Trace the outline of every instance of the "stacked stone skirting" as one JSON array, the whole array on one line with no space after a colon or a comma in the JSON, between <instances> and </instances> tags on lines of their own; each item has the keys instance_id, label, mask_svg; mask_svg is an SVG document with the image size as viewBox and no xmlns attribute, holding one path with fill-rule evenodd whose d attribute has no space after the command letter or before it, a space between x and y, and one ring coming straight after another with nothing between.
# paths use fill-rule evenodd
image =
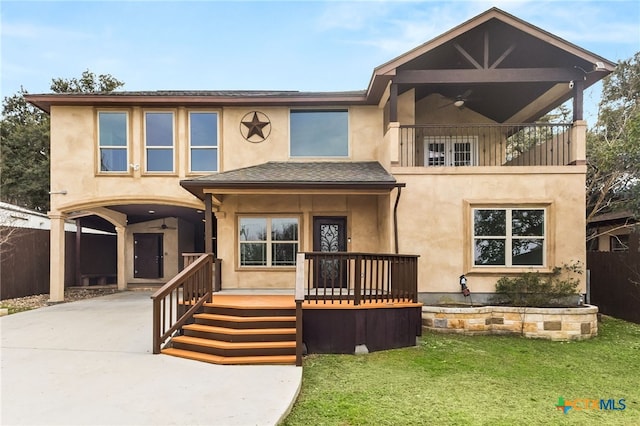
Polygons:
<instances>
[{"instance_id":1,"label":"stacked stone skirting","mask_svg":"<svg viewBox=\"0 0 640 426\"><path fill-rule=\"evenodd\" d=\"M422 319L423 329L438 332L460 333L469 335L482 334L515 334L533 338L542 338L557 341L563 341L587 339L597 335L597 319L598 307L590 305L571 308L531 308L494 306L472 307L454 307L422 306Z\"/></svg>"}]
</instances>

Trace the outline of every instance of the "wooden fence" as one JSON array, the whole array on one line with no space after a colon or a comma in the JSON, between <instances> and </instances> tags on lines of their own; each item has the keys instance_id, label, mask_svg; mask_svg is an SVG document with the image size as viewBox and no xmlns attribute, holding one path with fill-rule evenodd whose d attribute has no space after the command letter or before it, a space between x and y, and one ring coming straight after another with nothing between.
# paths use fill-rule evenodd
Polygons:
<instances>
[{"instance_id":1,"label":"wooden fence","mask_svg":"<svg viewBox=\"0 0 640 426\"><path fill-rule=\"evenodd\" d=\"M20 228L13 228L13 233L7 242L0 247L0 300L39 294L49 294L50 252L50 236L48 230ZM80 254L81 270L82 274L115 274L117 267L116 235L82 234L82 250ZM65 239L65 286L80 285L76 282L75 271L76 260L75 251L75 232L66 232ZM4 233L9 232L10 228L2 227L0 232Z\"/></svg>"},{"instance_id":2,"label":"wooden fence","mask_svg":"<svg viewBox=\"0 0 640 426\"><path fill-rule=\"evenodd\" d=\"M640 324L640 252L639 241L640 233L630 235L630 250L626 252L587 252L587 267L590 271L590 302L598 307L601 313Z\"/></svg>"}]
</instances>

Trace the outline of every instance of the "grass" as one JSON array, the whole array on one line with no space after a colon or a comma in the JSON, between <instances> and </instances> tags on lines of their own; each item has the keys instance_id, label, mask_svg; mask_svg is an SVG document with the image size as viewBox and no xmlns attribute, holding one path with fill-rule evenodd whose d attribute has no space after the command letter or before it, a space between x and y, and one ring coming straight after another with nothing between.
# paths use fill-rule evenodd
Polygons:
<instances>
[{"instance_id":1,"label":"grass","mask_svg":"<svg viewBox=\"0 0 640 426\"><path fill-rule=\"evenodd\" d=\"M378 352L362 356L344 355L314 355L305 357L302 390L295 405L282 425L417 425L421 424L470 425L640 425L640 325L604 316L599 326L599 336L590 340L564 343L509 336L467 336L436 334L425 334L417 347ZM625 410L570 410L566 415L555 407L560 396L568 400L580 399L614 399L619 408L618 399L625 399Z\"/></svg>"},{"instance_id":2,"label":"grass","mask_svg":"<svg viewBox=\"0 0 640 426\"><path fill-rule=\"evenodd\" d=\"M8 310L8 315L9 315L30 310L33 308L29 307L18 307L8 304L0 304L0 308L3 308Z\"/></svg>"}]
</instances>

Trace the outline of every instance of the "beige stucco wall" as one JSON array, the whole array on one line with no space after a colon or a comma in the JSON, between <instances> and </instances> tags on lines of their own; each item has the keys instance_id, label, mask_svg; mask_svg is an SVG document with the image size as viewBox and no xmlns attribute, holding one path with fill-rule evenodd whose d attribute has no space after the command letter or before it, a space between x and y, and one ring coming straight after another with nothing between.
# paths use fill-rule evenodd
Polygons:
<instances>
[{"instance_id":1,"label":"beige stucco wall","mask_svg":"<svg viewBox=\"0 0 640 426\"><path fill-rule=\"evenodd\" d=\"M154 202L174 204L197 208L201 208L203 204L180 186L178 180L195 175L188 173L188 112L194 110L185 108L165 109L175 113L176 142L174 152L176 168L174 173L160 175L144 173L144 148L143 115L146 109L137 107L112 109L129 112L129 163L140 165L139 171L131 168L126 172L107 174L98 172L97 135L97 112L105 108L54 106L51 111L52 125L51 133L52 161L51 187L53 191L66 190L67 194L52 197L51 206L52 211L68 211L87 206L115 204L124 201L148 201L152 197ZM289 107L259 107L271 119L271 131L269 137L261 143L252 143L245 140L240 133L240 122L244 116L256 108L240 108L206 109L220 113L220 171L231 170L263 163L267 161L289 161ZM388 162L389 155L379 130L382 126L382 114L376 106L357 106L349 108L349 157L315 159L331 161L375 161ZM156 107L148 111L161 111ZM310 158L300 158L302 162Z\"/></svg>"},{"instance_id":2,"label":"beige stucco wall","mask_svg":"<svg viewBox=\"0 0 640 426\"><path fill-rule=\"evenodd\" d=\"M51 119L54 124L51 129L51 191L67 190L67 195L54 194L51 199L51 210L67 212L96 206L118 204L129 201L152 202L160 204L166 203L201 209L202 203L177 184L179 179L185 176L185 170L181 169L170 175L145 175L142 164L144 147L142 128L142 109L138 108L124 109L130 112L130 142L129 163L141 165L139 170L130 169L124 174L97 174L96 109L89 107L62 107L58 106L51 109ZM184 155L186 141L178 137L179 143L175 151L178 163Z\"/></svg>"},{"instance_id":3,"label":"beige stucco wall","mask_svg":"<svg viewBox=\"0 0 640 426\"><path fill-rule=\"evenodd\" d=\"M419 254L419 292L460 292L459 275L467 274L469 287L474 292L494 292L496 280L514 270L502 268L492 270L473 268L471 255L470 204L479 203L486 205L522 206L523 201L547 206L547 269L576 261L585 265L584 166L552 167L502 167L482 168L474 167L454 168L448 167L425 169L394 168L393 172L399 182L406 183L399 206L399 240L400 252L404 254ZM585 290L585 274L581 278L581 292Z\"/></svg>"},{"instance_id":4,"label":"beige stucco wall","mask_svg":"<svg viewBox=\"0 0 640 426\"><path fill-rule=\"evenodd\" d=\"M300 251L313 251L313 216L347 216L347 241L348 251L365 252L383 252L387 253L391 251L389 236L387 207L389 203L389 195L350 195L308 194L304 195L282 194L278 196L262 196L256 195L238 196L234 195L225 197L221 212L217 213L218 221L218 257L223 259L222 270L222 289L235 288L293 288L295 284L295 268L243 268L239 267L238 242L238 217L247 215L272 216L280 215L299 218Z\"/></svg>"},{"instance_id":5,"label":"beige stucco wall","mask_svg":"<svg viewBox=\"0 0 640 426\"><path fill-rule=\"evenodd\" d=\"M90 211L111 205L131 203L142 204L148 203L177 205L199 209L203 208L203 203L180 186L178 180L194 176L188 172L188 111L216 111L219 115L219 171L225 171L259 164L269 161L289 161L289 107L261 107L257 109L266 114L271 122L271 130L267 139L260 143L247 142L241 135L240 123L244 116L257 108L190 109L184 108L160 109L148 109L137 107L111 109L87 107L54 106L51 111L52 127L51 132L52 160L51 187L53 191L66 190L66 195L54 194L51 200L51 213L69 213L81 210ZM136 171L133 167L122 173L99 173L97 145L97 112L106 110L128 112L129 146L128 163L140 166ZM349 156L345 158L310 159L330 161L388 161L388 150L384 147L379 130L382 126L382 115L376 106L349 107ZM144 111L174 111L175 143L174 154L175 172L161 175L145 173L145 155L143 122ZM125 267L127 282L141 281L133 279L133 259L132 232L145 232L144 227L153 226L153 222L127 227ZM322 206L321 197L313 197L315 205L304 211L319 210L326 212L352 212L354 208L347 206L346 202L334 198L331 205ZM169 249L165 258L165 277L170 278L177 271L178 253L172 242L168 242ZM288 198L266 197L271 200L277 200L274 205L263 205L263 211L291 211ZM374 216L365 233L378 235L381 231L372 227L379 220ZM368 210L377 211L377 195L367 199ZM235 214L232 204L224 207L223 211ZM224 238L219 238L219 251L224 251ZM385 229L381 234L388 240L389 232ZM253 208L240 207L248 211L260 211ZM353 229L359 234L359 227L366 225L360 224ZM309 157L292 160L309 161ZM180 244L186 247L183 237ZM221 219L222 231L225 219ZM385 221L381 229L388 225Z\"/></svg>"},{"instance_id":6,"label":"beige stucco wall","mask_svg":"<svg viewBox=\"0 0 640 426\"><path fill-rule=\"evenodd\" d=\"M502 272L482 273L470 270L464 259L470 252L464 214L469 203L537 201L549 204L549 267L572 261L584 261L584 166L564 167L537 167L391 168L391 148L383 134L383 110L375 106L349 107L350 155L344 161L379 161L393 173L398 181L404 184L398 210L399 252L407 254L419 254L419 291L424 292L459 292L458 276L467 272L471 291L490 292ZM178 180L193 176L188 174L188 108L176 108L176 172L170 175L145 175L144 170L144 138L142 126L144 108L129 107L130 131L130 163L141 165L139 170L130 169L121 175L97 174L96 129L96 108L54 106L52 110L51 149L52 168L51 187L52 191L67 190L67 195L53 194L51 205L52 215L125 203L173 204L198 209L204 207L202 202L180 187ZM393 211L397 190L383 195L309 194L223 195L218 213L218 257L223 260L223 288L250 287L293 287L294 270L240 270L237 266L237 214L294 214L300 217L301 251L312 251L312 216L348 216L349 251L394 252ZM220 115L220 172L271 161L309 161L317 159L289 159L289 107L235 108L216 109ZM436 96L424 99L413 108L413 91L403 94L399 100L399 113L402 124L467 122L484 123L489 121L467 109L460 110L452 106L440 107L446 100ZM244 114L254 110L263 111L271 121L271 133L265 142L251 143L242 138L239 126ZM170 278L178 269L179 253L185 245L184 237L165 235L169 242L165 247L165 277ZM133 261L132 232L145 232L151 224L127 226L124 253L127 281L133 282Z\"/></svg>"}]
</instances>

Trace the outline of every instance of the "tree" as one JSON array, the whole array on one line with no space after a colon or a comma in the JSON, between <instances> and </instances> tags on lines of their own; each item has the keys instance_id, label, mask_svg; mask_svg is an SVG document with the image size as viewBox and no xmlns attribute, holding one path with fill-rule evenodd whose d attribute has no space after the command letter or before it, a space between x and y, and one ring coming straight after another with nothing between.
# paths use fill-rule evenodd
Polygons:
<instances>
[{"instance_id":1,"label":"tree","mask_svg":"<svg viewBox=\"0 0 640 426\"><path fill-rule=\"evenodd\" d=\"M587 198L586 215L588 220L598 214L616 211L630 211L633 216L640 217L640 68L640 51L631 58L620 62L614 72L604 79L602 97L599 106L598 121L595 127L587 133Z\"/></svg>"},{"instance_id":2,"label":"tree","mask_svg":"<svg viewBox=\"0 0 640 426\"><path fill-rule=\"evenodd\" d=\"M97 76L88 69L84 71L79 79L73 78L69 79L57 78L52 78L51 90L56 93L86 93L107 92L111 92L124 85L125 84L108 74L101 74Z\"/></svg>"},{"instance_id":3,"label":"tree","mask_svg":"<svg viewBox=\"0 0 640 426\"><path fill-rule=\"evenodd\" d=\"M2 140L0 151L0 194L3 201L13 204L39 211L44 211L48 209L49 197L48 193L49 181L49 118L47 114L27 103L23 96L28 93L22 88L18 93L3 100L2 119L0 133Z\"/></svg>"},{"instance_id":4,"label":"tree","mask_svg":"<svg viewBox=\"0 0 640 426\"><path fill-rule=\"evenodd\" d=\"M49 150L49 116L45 113L27 102L24 97L28 92L22 87L19 92L2 100L2 118L0 124L0 136L2 142L0 148L0 200L38 211L47 211L49 207L49 169L50 165ZM77 93L110 92L125 85L110 75L97 75L86 69L79 79L73 78L69 79L57 78L52 79L51 90L56 93Z\"/></svg>"}]
</instances>

